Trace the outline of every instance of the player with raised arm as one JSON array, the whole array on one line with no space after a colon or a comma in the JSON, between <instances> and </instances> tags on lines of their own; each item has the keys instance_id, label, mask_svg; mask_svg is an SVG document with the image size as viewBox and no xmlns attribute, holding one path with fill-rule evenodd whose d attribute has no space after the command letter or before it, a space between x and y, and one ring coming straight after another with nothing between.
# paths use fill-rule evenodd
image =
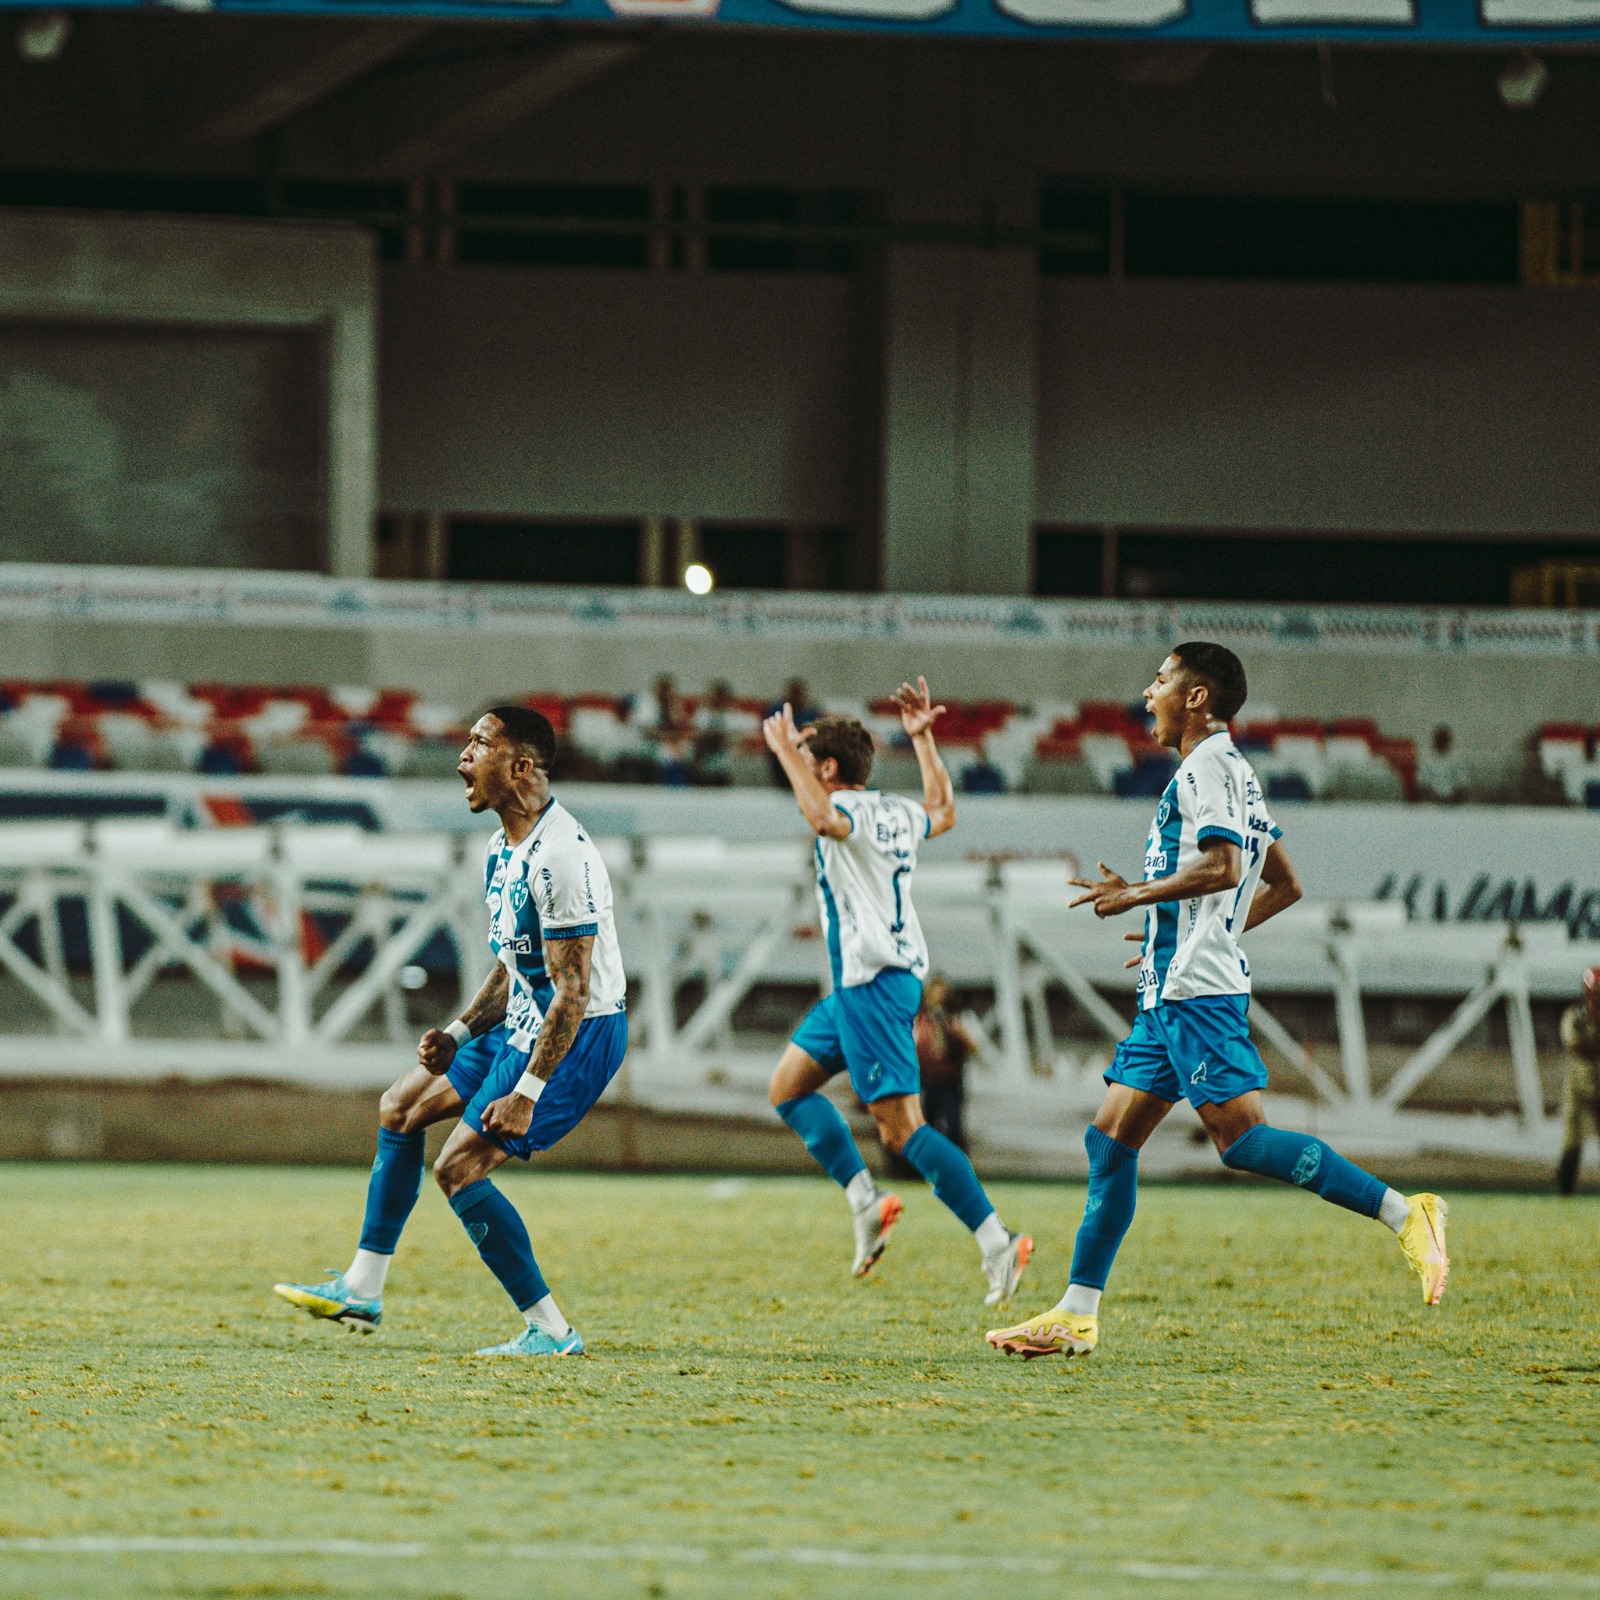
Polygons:
<instances>
[{"instance_id":1,"label":"player with raised arm","mask_svg":"<svg viewBox=\"0 0 1600 1600\"><path fill-rule=\"evenodd\" d=\"M1162 797L1149 835L1142 883L1129 883L1100 863L1101 879L1071 879L1084 892L1072 905L1092 904L1101 919L1137 909L1146 911L1137 966L1138 1016L1106 1072L1107 1093L1084 1139L1089 1157L1088 1194L1066 1294L1058 1305L1013 1327L990 1331L988 1344L1011 1355L1088 1354L1098 1343L1098 1307L1115 1255L1135 1213L1138 1152L1181 1096L1189 1099L1226 1166L1291 1182L1392 1228L1430 1306L1440 1302L1450 1265L1445 1247L1446 1203L1433 1193L1405 1197L1346 1160L1320 1139L1267 1125L1260 1098L1268 1075L1248 1033L1249 968L1237 937L1299 900L1301 890L1253 771L1233 743L1227 727L1247 699L1246 675L1236 655L1220 645L1195 641L1174 647L1143 694L1157 741L1179 753L1182 761Z\"/></svg>"},{"instance_id":2,"label":"player with raised arm","mask_svg":"<svg viewBox=\"0 0 1600 1600\"><path fill-rule=\"evenodd\" d=\"M956 819L952 782L934 744L933 725L946 708L933 705L924 678L914 688L904 683L894 697L917 758L925 792L922 803L865 788L873 760L873 736L855 719L829 716L797 729L788 704L762 724L765 740L788 779L804 818L814 831L818 896L834 987L803 1019L780 1059L769 1089L771 1102L827 1173L845 1190L855 1217L854 1275L865 1276L880 1257L903 1208L898 1196L878 1192L840 1111L818 1091L842 1069L873 1117L881 1142L924 1176L939 1199L975 1234L988 1284L987 1305L1010 1300L1033 1248L1030 1237L1006 1230L962 1150L924 1121L913 1030L929 956L909 892L921 841L952 829Z\"/></svg>"},{"instance_id":3,"label":"player with raised arm","mask_svg":"<svg viewBox=\"0 0 1600 1600\"><path fill-rule=\"evenodd\" d=\"M314 1315L370 1330L381 1321L385 1276L421 1187L426 1127L460 1116L435 1165L436 1178L483 1259L522 1312L527 1326L514 1340L477 1353L503 1355L582 1354L584 1343L562 1315L540 1274L525 1225L489 1175L508 1158L549 1148L580 1122L618 1070L626 1050L625 981L613 920L611 890L604 862L585 829L551 797L548 772L556 748L553 728L540 712L503 704L484 712L472 729L459 766L471 811L494 810L502 823L487 848L485 876L493 970L470 1006L444 1029L428 1029L417 1046L419 1065L393 1084L380 1101L380 1130L359 1246L350 1267L321 1284L278 1284L275 1292Z\"/></svg>"}]
</instances>

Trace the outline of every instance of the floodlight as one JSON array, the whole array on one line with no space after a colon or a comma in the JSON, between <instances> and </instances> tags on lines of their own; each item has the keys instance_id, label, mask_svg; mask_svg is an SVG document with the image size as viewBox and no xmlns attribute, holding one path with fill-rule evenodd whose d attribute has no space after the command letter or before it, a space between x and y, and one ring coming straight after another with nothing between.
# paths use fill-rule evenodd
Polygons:
<instances>
[{"instance_id":1,"label":"floodlight","mask_svg":"<svg viewBox=\"0 0 1600 1600\"><path fill-rule=\"evenodd\" d=\"M1548 67L1542 59L1524 51L1503 69L1497 78L1496 85L1501 103L1508 109L1526 110L1535 107L1546 88L1550 75Z\"/></svg>"},{"instance_id":2,"label":"floodlight","mask_svg":"<svg viewBox=\"0 0 1600 1600\"><path fill-rule=\"evenodd\" d=\"M19 58L28 64L45 64L57 60L64 50L72 30L72 19L64 12L52 10L33 13L22 22L16 34L16 47Z\"/></svg>"},{"instance_id":3,"label":"floodlight","mask_svg":"<svg viewBox=\"0 0 1600 1600\"><path fill-rule=\"evenodd\" d=\"M683 574L683 584L693 595L702 596L708 594L714 586L714 577L710 570L701 563L693 563L686 568Z\"/></svg>"}]
</instances>

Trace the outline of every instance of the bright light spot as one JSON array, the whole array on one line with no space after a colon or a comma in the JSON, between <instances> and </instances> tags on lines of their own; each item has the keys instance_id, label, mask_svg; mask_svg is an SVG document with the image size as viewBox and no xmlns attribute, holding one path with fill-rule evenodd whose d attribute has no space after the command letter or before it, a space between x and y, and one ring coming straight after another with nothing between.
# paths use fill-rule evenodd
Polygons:
<instances>
[{"instance_id":1,"label":"bright light spot","mask_svg":"<svg viewBox=\"0 0 1600 1600\"><path fill-rule=\"evenodd\" d=\"M683 575L684 586L694 595L701 596L708 594L712 589L714 582L713 576L709 569L700 563L693 563L686 568Z\"/></svg>"},{"instance_id":2,"label":"bright light spot","mask_svg":"<svg viewBox=\"0 0 1600 1600\"><path fill-rule=\"evenodd\" d=\"M423 989L428 981L428 974L425 968L419 965L405 965L398 974L401 987L409 991L417 991Z\"/></svg>"}]
</instances>

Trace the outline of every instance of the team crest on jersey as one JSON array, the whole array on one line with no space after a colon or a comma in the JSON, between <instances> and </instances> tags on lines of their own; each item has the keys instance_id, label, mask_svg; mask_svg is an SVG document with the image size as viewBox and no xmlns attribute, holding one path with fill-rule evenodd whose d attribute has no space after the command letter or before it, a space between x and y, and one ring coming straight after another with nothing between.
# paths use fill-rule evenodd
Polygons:
<instances>
[{"instance_id":1,"label":"team crest on jersey","mask_svg":"<svg viewBox=\"0 0 1600 1600\"><path fill-rule=\"evenodd\" d=\"M514 913L520 914L528 902L529 892L525 881L520 879L510 885L508 897L510 906Z\"/></svg>"},{"instance_id":2,"label":"team crest on jersey","mask_svg":"<svg viewBox=\"0 0 1600 1600\"><path fill-rule=\"evenodd\" d=\"M1171 814L1171 802L1163 797L1156 814L1156 821L1157 827L1164 827L1170 818Z\"/></svg>"}]
</instances>

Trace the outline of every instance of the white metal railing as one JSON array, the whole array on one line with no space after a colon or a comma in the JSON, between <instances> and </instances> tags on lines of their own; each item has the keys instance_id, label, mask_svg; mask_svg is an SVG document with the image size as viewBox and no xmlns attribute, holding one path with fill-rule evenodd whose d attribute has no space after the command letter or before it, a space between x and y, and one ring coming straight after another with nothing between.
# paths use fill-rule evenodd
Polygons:
<instances>
[{"instance_id":1,"label":"white metal railing","mask_svg":"<svg viewBox=\"0 0 1600 1600\"><path fill-rule=\"evenodd\" d=\"M423 949L442 933L454 947L463 997L477 988L486 964L479 842L453 834L380 834L324 827L181 830L160 822L0 826L0 968L37 1003L0 1009L0 1075L255 1075L327 1084L385 1084L405 1066L411 1034L402 986ZM1596 948L1567 940L1562 929L1408 923L1398 903L1298 906L1247 941L1256 969L1255 1032L1304 1082L1305 1096L1282 1112L1358 1149L1455 1151L1530 1156L1553 1153L1557 1135L1544 1107L1530 997L1571 991ZM646 1106L721 1114L761 1112L774 1053L734 1028L737 1009L760 982L826 986L826 955L816 931L809 853L791 839L770 845L660 838L606 841L626 962L636 984L631 1055L614 1092ZM982 1142L1031 1161L1076 1146L1111 1046L1128 1025L1105 994L1130 990L1121 923L1098 924L1085 911L1069 912L1061 862L926 863L917 876L917 905L938 964L959 984L989 991L982 1064L969 1076L972 1124ZM1419 1112L1411 1102L1497 1005L1505 1008L1510 1044L1504 1068L1515 1112ZM1460 997L1452 1016L1381 1084L1373 1080L1362 999L1374 994ZM1272 1014L1274 993L1331 995L1339 1034L1335 1072ZM1055 1036L1051 990L1063 992L1104 1041L1085 1049ZM62 929L80 906L87 923L88 974L70 969ZM151 1005L159 977L186 974L178 1009ZM323 946L311 918L331 915L343 924Z\"/></svg>"}]
</instances>

